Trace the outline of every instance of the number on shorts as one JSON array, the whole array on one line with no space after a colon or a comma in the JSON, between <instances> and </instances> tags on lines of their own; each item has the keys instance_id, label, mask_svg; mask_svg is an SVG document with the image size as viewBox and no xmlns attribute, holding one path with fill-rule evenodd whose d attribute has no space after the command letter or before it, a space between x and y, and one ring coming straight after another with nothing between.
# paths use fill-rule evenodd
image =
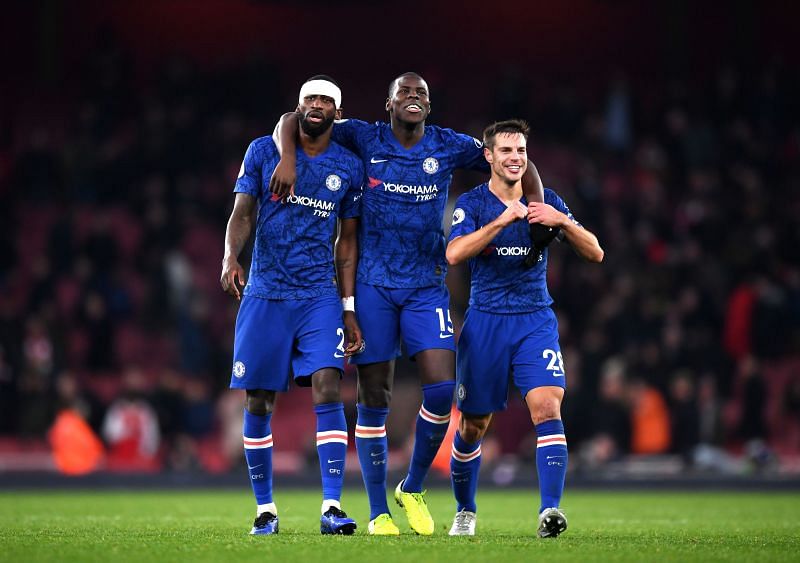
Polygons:
<instances>
[{"instance_id":1,"label":"number on shorts","mask_svg":"<svg viewBox=\"0 0 800 563\"><path fill-rule=\"evenodd\" d=\"M543 352L542 357L546 359L549 358L549 362L546 368L548 370L553 371L553 376L556 377L564 376L565 373L561 351L557 351L550 349L545 349Z\"/></svg>"},{"instance_id":2,"label":"number on shorts","mask_svg":"<svg viewBox=\"0 0 800 563\"><path fill-rule=\"evenodd\" d=\"M435 309L439 319L440 329L440 333L448 333L453 334L454 330L449 309L447 311L446 322L443 308L437 308Z\"/></svg>"},{"instance_id":3,"label":"number on shorts","mask_svg":"<svg viewBox=\"0 0 800 563\"><path fill-rule=\"evenodd\" d=\"M337 328L337 335L341 337L340 343L338 344L337 348L343 355L345 351L344 345L345 339L345 333L343 328Z\"/></svg>"}]
</instances>

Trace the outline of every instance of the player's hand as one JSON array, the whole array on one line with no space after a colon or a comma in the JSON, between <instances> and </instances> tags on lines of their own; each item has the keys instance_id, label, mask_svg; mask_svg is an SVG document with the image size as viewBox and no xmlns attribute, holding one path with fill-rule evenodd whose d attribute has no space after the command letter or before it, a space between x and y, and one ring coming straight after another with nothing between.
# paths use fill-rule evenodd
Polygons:
<instances>
[{"instance_id":1,"label":"player's hand","mask_svg":"<svg viewBox=\"0 0 800 563\"><path fill-rule=\"evenodd\" d=\"M562 226L565 215L550 205L542 202L532 202L528 204L527 212L527 216L529 224L539 223L549 227L558 227Z\"/></svg>"},{"instance_id":2,"label":"player's hand","mask_svg":"<svg viewBox=\"0 0 800 563\"><path fill-rule=\"evenodd\" d=\"M343 314L343 320L345 327L347 342L344 354L346 358L363 352L365 345L362 333L354 312L350 311L345 311Z\"/></svg>"},{"instance_id":3,"label":"player's hand","mask_svg":"<svg viewBox=\"0 0 800 563\"><path fill-rule=\"evenodd\" d=\"M269 185L270 190L274 197L282 200L294 193L294 188L296 180L296 164L294 156L289 157L281 157L272 174Z\"/></svg>"},{"instance_id":4,"label":"player's hand","mask_svg":"<svg viewBox=\"0 0 800 563\"><path fill-rule=\"evenodd\" d=\"M523 203L517 200L506 208L498 218L498 220L503 227L507 226L518 220L523 219L528 215L528 210Z\"/></svg>"},{"instance_id":5,"label":"player's hand","mask_svg":"<svg viewBox=\"0 0 800 563\"><path fill-rule=\"evenodd\" d=\"M239 300L241 300L241 292L240 287L243 288L245 284L245 280L244 271L242 267L234 257L231 257L223 260L223 266L220 281L222 289L229 294Z\"/></svg>"}]
</instances>

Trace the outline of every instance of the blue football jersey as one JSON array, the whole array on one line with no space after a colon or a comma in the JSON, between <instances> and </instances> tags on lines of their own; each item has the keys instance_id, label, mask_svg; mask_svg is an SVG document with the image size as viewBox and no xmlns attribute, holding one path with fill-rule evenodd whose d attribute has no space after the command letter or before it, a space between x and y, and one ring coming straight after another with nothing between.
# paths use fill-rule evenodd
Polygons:
<instances>
[{"instance_id":1,"label":"blue football jersey","mask_svg":"<svg viewBox=\"0 0 800 563\"><path fill-rule=\"evenodd\" d=\"M258 199L258 218L250 272L244 294L267 299L300 299L325 295L338 295L333 260L333 244L338 218L358 217L364 175L362 163L354 154L332 141L324 153L313 158L308 157L301 147L297 149L297 177L294 194L283 203L269 191L269 181L280 157L271 136L255 139L248 148L233 191L248 194Z\"/></svg>"},{"instance_id":2,"label":"blue football jersey","mask_svg":"<svg viewBox=\"0 0 800 563\"><path fill-rule=\"evenodd\" d=\"M435 126L426 125L424 137L412 148L406 150L396 139L388 123L377 122L373 124L351 119L337 121L333 128L333 139L356 153L364 162L367 178L364 186L359 231L359 258L357 278L360 282L390 288L415 288L443 285L446 273L445 244L442 222L453 171L459 168L488 171L489 167L483 156L483 144L473 137Z\"/></svg>"},{"instance_id":3,"label":"blue football jersey","mask_svg":"<svg viewBox=\"0 0 800 563\"><path fill-rule=\"evenodd\" d=\"M514 313L531 312L551 305L553 301L548 291L546 282L547 248L542 254L540 261L532 268L525 268L524 260L530 250L529 223L523 219L506 227L476 256L470 259L471 285L469 306L489 313ZM495 220L507 207L490 189L487 182L467 192L458 198L454 212L450 239L470 234ZM574 222L578 224L565 203L556 193L549 189L544 189L544 202L565 214ZM524 197L520 200L527 206L527 201Z\"/></svg>"}]
</instances>

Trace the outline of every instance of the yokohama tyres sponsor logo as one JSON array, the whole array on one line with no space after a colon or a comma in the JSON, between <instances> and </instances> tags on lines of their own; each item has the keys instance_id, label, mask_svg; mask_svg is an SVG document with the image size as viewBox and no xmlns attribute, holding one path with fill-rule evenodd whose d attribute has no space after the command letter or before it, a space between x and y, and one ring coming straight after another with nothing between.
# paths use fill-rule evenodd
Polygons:
<instances>
[{"instance_id":1,"label":"yokohama tyres sponsor logo","mask_svg":"<svg viewBox=\"0 0 800 563\"><path fill-rule=\"evenodd\" d=\"M425 201L435 199L438 195L438 187L436 184L430 185L414 185L400 184L389 182L384 182L384 190L389 192L414 195L416 197L416 201Z\"/></svg>"},{"instance_id":2,"label":"yokohama tyres sponsor logo","mask_svg":"<svg viewBox=\"0 0 800 563\"><path fill-rule=\"evenodd\" d=\"M301 205L327 211L331 211L335 208L335 203L307 196L290 195L287 200L290 203Z\"/></svg>"},{"instance_id":3,"label":"yokohama tyres sponsor logo","mask_svg":"<svg viewBox=\"0 0 800 563\"><path fill-rule=\"evenodd\" d=\"M335 202L326 201L307 196L290 195L287 199L288 203L296 204L314 209L314 215L325 218L329 217L335 206Z\"/></svg>"},{"instance_id":4,"label":"yokohama tyres sponsor logo","mask_svg":"<svg viewBox=\"0 0 800 563\"><path fill-rule=\"evenodd\" d=\"M530 247L495 247L495 251L498 256L527 256L530 251Z\"/></svg>"},{"instance_id":5,"label":"yokohama tyres sponsor logo","mask_svg":"<svg viewBox=\"0 0 800 563\"><path fill-rule=\"evenodd\" d=\"M438 193L438 187L436 184L430 185L415 185L399 184L388 182L384 182L385 191L408 194L419 195L435 194Z\"/></svg>"}]
</instances>

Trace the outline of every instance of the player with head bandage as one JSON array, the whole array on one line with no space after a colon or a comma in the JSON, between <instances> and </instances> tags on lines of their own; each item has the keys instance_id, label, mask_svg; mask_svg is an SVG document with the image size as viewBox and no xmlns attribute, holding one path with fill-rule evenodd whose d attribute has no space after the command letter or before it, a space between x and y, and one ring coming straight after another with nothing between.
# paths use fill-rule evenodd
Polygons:
<instances>
[{"instance_id":1,"label":"player with head bandage","mask_svg":"<svg viewBox=\"0 0 800 563\"><path fill-rule=\"evenodd\" d=\"M371 124L353 119L337 121L333 128L333 139L354 151L363 161L367 174L357 236L360 251L354 293L354 309L367 343L364 353L350 359L358 368L358 416L356 430L356 445L370 505L369 533L376 535L395 535L400 532L393 520L386 499L388 452L385 423L389 409L396 360L402 349L419 367L423 395L414 430L414 447L407 474L395 488L395 501L403 508L413 531L424 536L434 533L434 523L425 501L424 480L448 428L455 384L455 345L445 278L447 269L442 221L452 174L457 168L489 172L480 140L426 123L432 107L428 83L416 73L407 72L392 80L385 104L390 122ZM287 193L294 180L294 149L297 114L285 114L275 136L283 147L282 158L270 182L274 193ZM541 201L541 183L532 164L525 177L531 199Z\"/></svg>"},{"instance_id":2,"label":"player with head bandage","mask_svg":"<svg viewBox=\"0 0 800 563\"><path fill-rule=\"evenodd\" d=\"M223 290L241 301L236 323L231 388L246 389L243 440L250 479L257 503L257 516L250 534L267 535L279 532L277 507L272 497L272 461L273 439L270 422L278 391L287 391L291 372L297 385L311 387L317 422L316 440L323 488L320 531L324 534L353 534L357 525L340 507L348 434L339 387L346 358L362 349L361 331L354 316L343 317L342 295L353 295L352 281L352 274L343 274L343 269L354 268L358 247L336 242L337 268L334 264L333 238L337 228L354 231L364 175L362 162L351 152L331 140L331 127L335 118L340 116L341 90L329 76L315 76L301 86L297 109L301 125L296 156L298 174L294 191L281 199L269 191L269 180L280 157L271 136L255 139L248 148L234 188L236 196L226 233L221 283ZM252 231L254 215L256 233L249 278L243 290L245 275L237 259Z\"/></svg>"},{"instance_id":3,"label":"player with head bandage","mask_svg":"<svg viewBox=\"0 0 800 563\"><path fill-rule=\"evenodd\" d=\"M305 82L301 87L298 98L298 107L304 104L306 97L319 96L327 97L331 99L337 111L341 111L341 103L342 99L341 90L338 85L326 77L321 75Z\"/></svg>"},{"instance_id":4,"label":"player with head bandage","mask_svg":"<svg viewBox=\"0 0 800 563\"><path fill-rule=\"evenodd\" d=\"M538 533L539 537L556 537L566 529L567 520L559 508L567 466L567 442L560 414L566 376L558 336L558 327L546 281L547 250L534 268L526 268L519 257L526 251L528 224L540 224L559 229L563 237L581 257L592 262L602 262L603 252L595 236L576 221L564 201L552 190L546 188L544 202L530 202L523 194L521 179L526 169L528 126L523 120L509 120L491 125L484 132L485 158L491 167L491 180L458 197L446 257L451 265L469 260L471 279L470 300L457 350L457 405L462 414L452 448L451 479L458 507L449 535L474 535L477 516L476 493L481 455L481 441L495 412L506 408L509 377L513 379L528 407L537 435L536 460L541 500L539 508Z\"/></svg>"}]
</instances>

